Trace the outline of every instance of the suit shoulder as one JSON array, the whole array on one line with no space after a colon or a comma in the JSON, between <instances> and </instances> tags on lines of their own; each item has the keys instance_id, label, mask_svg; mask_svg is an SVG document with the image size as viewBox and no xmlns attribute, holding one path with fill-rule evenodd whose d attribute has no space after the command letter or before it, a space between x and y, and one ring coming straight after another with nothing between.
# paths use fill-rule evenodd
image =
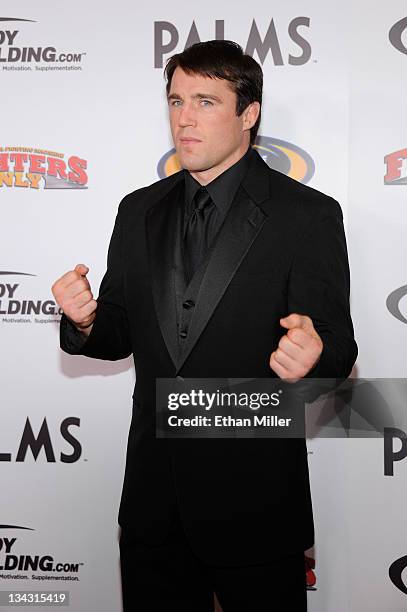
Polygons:
<instances>
[{"instance_id":1,"label":"suit shoulder","mask_svg":"<svg viewBox=\"0 0 407 612\"><path fill-rule=\"evenodd\" d=\"M339 202L332 197L314 188L304 184L280 172L270 168L270 173L272 191L274 195L278 195L284 199L288 207L301 208L305 208L309 214L316 215L333 215L342 217L342 210Z\"/></svg>"},{"instance_id":2,"label":"suit shoulder","mask_svg":"<svg viewBox=\"0 0 407 612\"><path fill-rule=\"evenodd\" d=\"M140 211L144 210L155 203L156 201L165 196L168 191L172 189L183 177L183 170L180 171L162 179L160 179L147 186L139 188L124 196L119 205L119 212L126 215L131 214L136 211Z\"/></svg>"}]
</instances>

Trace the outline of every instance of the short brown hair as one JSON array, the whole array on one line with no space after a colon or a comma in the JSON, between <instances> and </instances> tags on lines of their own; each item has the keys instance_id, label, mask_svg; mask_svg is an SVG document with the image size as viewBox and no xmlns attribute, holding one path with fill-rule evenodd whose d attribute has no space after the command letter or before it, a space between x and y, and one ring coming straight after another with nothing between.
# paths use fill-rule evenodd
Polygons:
<instances>
[{"instance_id":1,"label":"short brown hair","mask_svg":"<svg viewBox=\"0 0 407 612\"><path fill-rule=\"evenodd\" d=\"M260 111L258 119L250 131L250 144L253 145L260 125L263 81L263 75L261 67L250 55L244 53L242 48L238 43L227 40L213 40L194 44L183 51L170 57L167 62L164 71L164 75L167 81L166 86L167 96L169 93L172 79L175 69L179 67L188 74L194 73L213 78L225 79L230 82L237 97L236 112L238 117L255 100L260 103Z\"/></svg>"}]
</instances>

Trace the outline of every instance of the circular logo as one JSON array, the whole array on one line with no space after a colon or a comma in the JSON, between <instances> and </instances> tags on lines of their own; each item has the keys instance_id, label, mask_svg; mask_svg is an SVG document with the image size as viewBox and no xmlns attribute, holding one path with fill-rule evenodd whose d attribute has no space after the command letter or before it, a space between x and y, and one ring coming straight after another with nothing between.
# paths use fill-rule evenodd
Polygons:
<instances>
[{"instance_id":1,"label":"circular logo","mask_svg":"<svg viewBox=\"0 0 407 612\"><path fill-rule=\"evenodd\" d=\"M407 587L403 579L402 575L403 571L407 568L407 556L404 556L399 559L393 562L389 568L389 577L392 582L399 590L407 595Z\"/></svg>"},{"instance_id":2,"label":"circular logo","mask_svg":"<svg viewBox=\"0 0 407 612\"><path fill-rule=\"evenodd\" d=\"M392 45L399 51L404 54L407 54L407 48L403 41L403 36L404 32L407 28L407 17L395 23L391 28L389 32L389 39Z\"/></svg>"},{"instance_id":3,"label":"circular logo","mask_svg":"<svg viewBox=\"0 0 407 612\"><path fill-rule=\"evenodd\" d=\"M407 285L404 285L391 292L387 298L386 303L387 308L389 311L395 318L404 323L407 323L407 319L401 311L400 306L401 299L407 296Z\"/></svg>"},{"instance_id":4,"label":"circular logo","mask_svg":"<svg viewBox=\"0 0 407 612\"><path fill-rule=\"evenodd\" d=\"M313 160L309 154L299 147L286 141L264 136L258 136L253 146L269 166L271 168L285 174L290 177L304 184L308 183L314 174L315 170L315 165ZM157 171L159 177L164 178L178 172L181 168L175 149L173 148L164 155L158 162Z\"/></svg>"}]
</instances>

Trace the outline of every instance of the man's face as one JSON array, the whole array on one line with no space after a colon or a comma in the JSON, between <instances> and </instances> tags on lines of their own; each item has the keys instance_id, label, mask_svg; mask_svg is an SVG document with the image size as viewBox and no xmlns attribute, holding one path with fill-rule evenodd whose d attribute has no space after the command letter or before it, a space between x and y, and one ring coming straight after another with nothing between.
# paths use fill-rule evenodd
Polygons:
<instances>
[{"instance_id":1,"label":"man's face","mask_svg":"<svg viewBox=\"0 0 407 612\"><path fill-rule=\"evenodd\" d=\"M236 114L236 95L232 90L228 81L195 74L187 74L178 66L174 72L168 97L170 123L173 140L181 166L206 183L214 178L238 160L247 150L250 140L250 135L245 111L239 118Z\"/></svg>"}]
</instances>

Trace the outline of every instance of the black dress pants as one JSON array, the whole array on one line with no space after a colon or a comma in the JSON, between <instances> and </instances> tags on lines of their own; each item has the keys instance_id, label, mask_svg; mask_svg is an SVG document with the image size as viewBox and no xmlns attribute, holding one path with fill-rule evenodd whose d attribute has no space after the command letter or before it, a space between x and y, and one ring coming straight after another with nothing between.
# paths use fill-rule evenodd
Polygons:
<instances>
[{"instance_id":1,"label":"black dress pants","mask_svg":"<svg viewBox=\"0 0 407 612\"><path fill-rule=\"evenodd\" d=\"M133 540L123 529L120 542L123 602L123 612L214 612L214 592L224 612L307 612L304 556L303 552L283 557L268 564L236 567L221 567L208 565L199 559L192 551L184 532L178 516L175 516L172 528L164 544L152 547Z\"/></svg>"}]
</instances>

